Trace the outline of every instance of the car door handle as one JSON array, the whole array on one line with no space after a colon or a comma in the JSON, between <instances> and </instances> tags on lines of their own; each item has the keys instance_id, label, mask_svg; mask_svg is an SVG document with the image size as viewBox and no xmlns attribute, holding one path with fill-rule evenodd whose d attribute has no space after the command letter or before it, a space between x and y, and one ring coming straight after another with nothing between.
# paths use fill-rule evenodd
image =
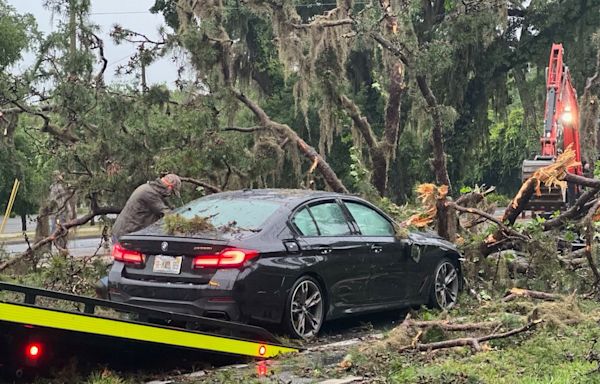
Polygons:
<instances>
[{"instance_id":1,"label":"car door handle","mask_svg":"<svg viewBox=\"0 0 600 384\"><path fill-rule=\"evenodd\" d=\"M332 247L330 246L318 246L317 245L316 250L318 250L320 254L326 255L331 253L332 251Z\"/></svg>"},{"instance_id":2,"label":"car door handle","mask_svg":"<svg viewBox=\"0 0 600 384\"><path fill-rule=\"evenodd\" d=\"M381 253L383 251L383 247L378 245L373 244L370 248L373 253Z\"/></svg>"}]
</instances>

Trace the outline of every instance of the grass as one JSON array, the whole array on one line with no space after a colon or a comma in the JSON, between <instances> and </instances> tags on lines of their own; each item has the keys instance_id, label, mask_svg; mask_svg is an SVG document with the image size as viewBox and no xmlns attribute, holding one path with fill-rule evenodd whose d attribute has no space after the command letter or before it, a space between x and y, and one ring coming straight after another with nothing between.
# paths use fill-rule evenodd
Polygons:
<instances>
[{"instance_id":1,"label":"grass","mask_svg":"<svg viewBox=\"0 0 600 384\"><path fill-rule=\"evenodd\" d=\"M476 383L510 384L515 383L544 383L548 384L569 383L600 383L599 362L589 358L590 351L600 353L600 348L594 341L600 339L600 328L598 324L600 303L589 300L579 301L568 297L564 302L532 304L531 300L522 299L517 302L500 304L492 303L481 305L471 304L453 312L452 318L462 318L465 322L495 319L503 322L503 329L512 329L537 316L545 320L538 329L504 339L493 340L484 346L484 352L474 353L467 347L424 352L398 353L390 348L357 349L351 354L356 357L352 367L354 374L371 373L381 382L392 383L463 383L467 384ZM573 319L581 319L577 325L565 325ZM461 337L461 334L451 334L447 338ZM437 317L442 317L446 314L438 313ZM430 318L432 313L426 313Z\"/></svg>"},{"instance_id":2,"label":"grass","mask_svg":"<svg viewBox=\"0 0 600 384\"><path fill-rule=\"evenodd\" d=\"M417 357L403 356L393 360L391 364L395 369L389 372L388 378L394 383L446 383L450 382L465 383L593 383L600 382L600 373L592 373L597 367L597 363L586 361L586 356L594 340L600 336L600 328L593 322L570 328L565 333L557 334L550 329L539 332L528 338L518 337L508 343L503 341L497 348L491 343L492 351L473 354L466 350L458 351L441 356L421 365L416 363L426 357L427 353Z\"/></svg>"}]
</instances>

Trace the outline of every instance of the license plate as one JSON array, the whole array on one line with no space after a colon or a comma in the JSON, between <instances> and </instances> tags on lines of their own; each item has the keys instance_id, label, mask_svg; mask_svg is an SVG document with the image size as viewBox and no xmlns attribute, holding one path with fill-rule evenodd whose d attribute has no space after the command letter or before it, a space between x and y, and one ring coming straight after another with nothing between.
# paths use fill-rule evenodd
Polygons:
<instances>
[{"instance_id":1,"label":"license plate","mask_svg":"<svg viewBox=\"0 0 600 384\"><path fill-rule=\"evenodd\" d=\"M181 269L182 260L182 256L173 257L173 256L156 255L154 259L153 272L165 273L172 274L179 274Z\"/></svg>"}]
</instances>

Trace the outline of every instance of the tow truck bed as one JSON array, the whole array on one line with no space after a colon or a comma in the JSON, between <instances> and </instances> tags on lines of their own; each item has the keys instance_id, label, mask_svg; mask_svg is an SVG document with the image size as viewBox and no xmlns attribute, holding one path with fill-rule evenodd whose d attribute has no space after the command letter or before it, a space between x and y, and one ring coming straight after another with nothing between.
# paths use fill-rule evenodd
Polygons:
<instances>
[{"instance_id":1,"label":"tow truck bed","mask_svg":"<svg viewBox=\"0 0 600 384\"><path fill-rule=\"evenodd\" d=\"M203 317L179 314L92 298L12 284L0 283L0 292L11 295L10 300L0 300L0 339L3 347L0 351L0 366L15 368L38 366L47 361L50 350L73 350L94 351L101 343L104 348L122 351L124 346L139 346L148 351L164 351L172 348L213 353L248 356L256 358L269 358L282 353L297 352L296 348L283 346L271 333L259 327ZM61 310L47 307L49 301L59 302L74 310ZM118 315L110 318L108 314ZM17 301L13 296L22 299Z\"/></svg>"}]
</instances>

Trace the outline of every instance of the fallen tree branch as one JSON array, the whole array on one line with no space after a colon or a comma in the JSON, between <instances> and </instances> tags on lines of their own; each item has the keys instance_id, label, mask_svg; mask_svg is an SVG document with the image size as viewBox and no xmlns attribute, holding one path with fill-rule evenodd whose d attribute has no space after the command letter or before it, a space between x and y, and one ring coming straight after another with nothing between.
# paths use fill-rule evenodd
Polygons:
<instances>
[{"instance_id":1,"label":"fallen tree branch","mask_svg":"<svg viewBox=\"0 0 600 384\"><path fill-rule=\"evenodd\" d=\"M222 192L220 188L211 184L193 178L187 177L180 177L181 181L183 182L187 182L195 185L200 186L208 190L212 193L217 193Z\"/></svg>"},{"instance_id":2,"label":"fallen tree branch","mask_svg":"<svg viewBox=\"0 0 600 384\"><path fill-rule=\"evenodd\" d=\"M566 173L565 177L564 175L564 180L570 183L593 188L598 189L600 189L600 180L577 175L569 173Z\"/></svg>"},{"instance_id":3,"label":"fallen tree branch","mask_svg":"<svg viewBox=\"0 0 600 384\"><path fill-rule=\"evenodd\" d=\"M456 204L464 207L469 206L475 206L483 200L485 196L485 193L470 192L465 194L464 194L457 198L455 202Z\"/></svg>"},{"instance_id":4,"label":"fallen tree branch","mask_svg":"<svg viewBox=\"0 0 600 384\"><path fill-rule=\"evenodd\" d=\"M543 223L543 228L545 231L551 229L558 228L564 225L570 220L575 219L581 215L585 211L585 207L586 203L596 196L598 192L600 187L588 190L581 194L574 204L566 211L565 211L555 218L547 221Z\"/></svg>"},{"instance_id":5,"label":"fallen tree branch","mask_svg":"<svg viewBox=\"0 0 600 384\"><path fill-rule=\"evenodd\" d=\"M539 319L530 322L523 326L503 333L494 333L489 335L478 337L468 337L436 342L406 346L399 349L400 352L411 350L426 351L463 346L470 346L475 351L481 351L480 343L491 340L505 338L521 333L526 332L543 321Z\"/></svg>"},{"instance_id":6,"label":"fallen tree branch","mask_svg":"<svg viewBox=\"0 0 600 384\"><path fill-rule=\"evenodd\" d=\"M492 329L498 326L502 322L496 321L483 322L475 323L453 323L449 321L445 320L420 321L414 320L407 320L405 325L410 326L423 328L432 327L439 327L447 331L468 331L486 329Z\"/></svg>"},{"instance_id":7,"label":"fallen tree branch","mask_svg":"<svg viewBox=\"0 0 600 384\"><path fill-rule=\"evenodd\" d=\"M14 264L20 260L33 254L38 249L46 245L67 234L69 229L75 227L83 225L90 221L93 218L97 216L109 214L117 214L121 212L121 208L113 207L96 207L89 213L79 218L71 220L61 225L58 225L55 231L49 236L36 242L24 252L0 264L0 272Z\"/></svg>"},{"instance_id":8,"label":"fallen tree branch","mask_svg":"<svg viewBox=\"0 0 600 384\"><path fill-rule=\"evenodd\" d=\"M507 292L505 296L502 300L504 302L508 302L513 300L519 297L525 297L544 300L551 301L561 300L561 296L556 294L530 290L517 288L513 288Z\"/></svg>"},{"instance_id":9,"label":"fallen tree branch","mask_svg":"<svg viewBox=\"0 0 600 384\"><path fill-rule=\"evenodd\" d=\"M493 222L500 227L501 230L507 234L523 240L529 240L529 237L518 232L512 228L507 226L501 221L493 216L485 212L475 208L471 208L463 207L459 205L454 202L448 201L445 206L450 206L460 212L474 214L482 217L488 220Z\"/></svg>"},{"instance_id":10,"label":"fallen tree branch","mask_svg":"<svg viewBox=\"0 0 600 384\"><path fill-rule=\"evenodd\" d=\"M255 117L259 120L261 126L271 129L283 137L287 137L294 142L303 155L313 163L318 161L317 166L326 183L333 191L341 193L349 193L347 189L331 167L313 147L309 145L292 129L287 125L276 122L270 119L266 112L255 102L251 100L244 94L231 86L231 90L235 97L254 113Z\"/></svg>"}]
</instances>

